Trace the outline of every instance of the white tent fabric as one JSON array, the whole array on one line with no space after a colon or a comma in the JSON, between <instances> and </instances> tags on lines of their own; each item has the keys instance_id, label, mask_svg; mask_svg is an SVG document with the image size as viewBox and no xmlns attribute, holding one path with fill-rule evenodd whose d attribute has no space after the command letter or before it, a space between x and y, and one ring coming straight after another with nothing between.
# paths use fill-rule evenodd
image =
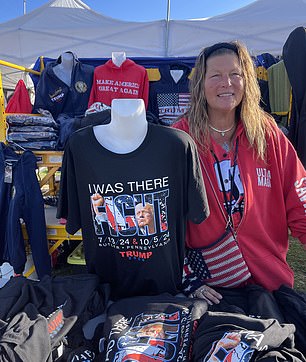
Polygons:
<instances>
[{"instance_id":1,"label":"white tent fabric","mask_svg":"<svg viewBox=\"0 0 306 362\"><path fill-rule=\"evenodd\" d=\"M199 53L201 48L212 44L216 42L239 40L245 43L252 54L255 55L261 54L266 52L275 55L281 55L283 46L290 33L297 27L302 26L306 26L306 0L258 0L236 11L206 19L202 19L181 21L171 21L170 23L168 56L191 56Z\"/></svg>"},{"instance_id":2,"label":"white tent fabric","mask_svg":"<svg viewBox=\"0 0 306 362\"><path fill-rule=\"evenodd\" d=\"M28 14L4 23L0 24L0 59L20 65L28 67L41 55L48 57L56 58L64 51L71 50L79 57L97 58L102 57L110 57L112 51L125 51L129 57L142 56L164 56L166 20L150 22L126 22L103 16L95 12L80 0L53 0ZM16 73L11 69L9 70L2 68L4 86L11 82L11 75L8 80L7 74Z\"/></svg>"},{"instance_id":3,"label":"white tent fabric","mask_svg":"<svg viewBox=\"0 0 306 362\"><path fill-rule=\"evenodd\" d=\"M149 22L131 22L123 21L104 16L93 11L82 0L51 0L46 4L28 14L4 23L0 24L0 59L20 65L28 67L41 55L48 57L56 58L63 52L69 50L75 52L79 58L110 58L113 51L125 51L128 57L173 57L196 56L202 47L221 41L228 41L238 39L245 43L253 55L269 52L274 55L281 54L283 45L292 30L299 26L306 26L306 0L258 0L236 11L207 19L187 20L182 21L172 20L167 24L166 20L161 20ZM1 66L4 87L14 84L15 71Z\"/></svg>"},{"instance_id":4,"label":"white tent fabric","mask_svg":"<svg viewBox=\"0 0 306 362\"><path fill-rule=\"evenodd\" d=\"M124 50L131 56L164 56L164 33L165 21L145 22L125 22L100 15L92 10L80 0L54 0L28 14L2 24L0 24L1 58L21 60L23 64L28 64L41 55L54 57L59 55L63 50L72 49L81 57L93 57L110 56L112 50Z\"/></svg>"}]
</instances>

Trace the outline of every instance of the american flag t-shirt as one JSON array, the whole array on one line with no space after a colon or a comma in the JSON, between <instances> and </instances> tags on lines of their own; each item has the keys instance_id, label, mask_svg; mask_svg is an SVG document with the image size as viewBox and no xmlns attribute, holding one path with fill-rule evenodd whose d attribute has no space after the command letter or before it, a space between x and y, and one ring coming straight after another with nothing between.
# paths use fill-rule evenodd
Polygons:
<instances>
[{"instance_id":1,"label":"american flag t-shirt","mask_svg":"<svg viewBox=\"0 0 306 362\"><path fill-rule=\"evenodd\" d=\"M169 126L172 125L177 118L186 112L189 106L190 94L188 93L161 93L157 95L157 102L159 114L159 120L161 124Z\"/></svg>"}]
</instances>

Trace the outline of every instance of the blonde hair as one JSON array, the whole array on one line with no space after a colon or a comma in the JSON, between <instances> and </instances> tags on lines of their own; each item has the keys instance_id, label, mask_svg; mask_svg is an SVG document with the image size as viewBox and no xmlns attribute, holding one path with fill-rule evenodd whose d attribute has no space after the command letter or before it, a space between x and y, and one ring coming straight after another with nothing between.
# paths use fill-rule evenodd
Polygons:
<instances>
[{"instance_id":1,"label":"blonde hair","mask_svg":"<svg viewBox=\"0 0 306 362\"><path fill-rule=\"evenodd\" d=\"M255 151L258 157L265 160L266 152L266 132L271 131L270 122L273 118L264 111L260 106L260 100L261 94L256 75L255 67L252 59L246 47L238 41L227 43L221 43L219 48L218 44L202 50L197 58L192 78L190 84L190 91L191 95L190 102L190 107L186 114L188 118L190 133L195 140L203 147L206 152L209 148L209 136L207 106L207 102L204 91L204 82L206 71L206 61L208 57L226 54L237 54L242 71L242 75L244 80L244 94L241 103L236 110L236 117L242 121L248 141ZM210 51L213 46L217 50Z\"/></svg>"}]
</instances>

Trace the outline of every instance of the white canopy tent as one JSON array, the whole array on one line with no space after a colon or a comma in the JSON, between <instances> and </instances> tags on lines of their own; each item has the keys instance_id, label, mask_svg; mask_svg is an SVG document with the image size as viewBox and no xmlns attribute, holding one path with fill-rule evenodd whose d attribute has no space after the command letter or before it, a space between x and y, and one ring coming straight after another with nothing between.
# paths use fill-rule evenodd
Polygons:
<instances>
[{"instance_id":1,"label":"white canopy tent","mask_svg":"<svg viewBox=\"0 0 306 362\"><path fill-rule=\"evenodd\" d=\"M170 21L169 43L168 56L189 56L197 54L202 47L218 42L236 40L240 40L246 44L250 52L254 55L265 53L270 53L273 55L281 55L283 46L291 31L300 26L306 26L306 0L258 0L236 11L206 19L175 21Z\"/></svg>"},{"instance_id":2,"label":"white canopy tent","mask_svg":"<svg viewBox=\"0 0 306 362\"><path fill-rule=\"evenodd\" d=\"M28 67L41 55L53 58L57 58L62 52L69 50L75 52L79 58L92 58L110 57L112 51L125 51L128 56L164 56L166 20L150 22L126 22L106 17L95 12L80 0L54 0L27 14L7 22L0 24L0 59L20 65ZM8 70L1 67L4 87L12 83L12 73L16 73L12 69Z\"/></svg>"},{"instance_id":3,"label":"white canopy tent","mask_svg":"<svg viewBox=\"0 0 306 362\"><path fill-rule=\"evenodd\" d=\"M196 56L202 47L218 41L242 40L254 55L268 52L274 55L281 54L283 45L292 30L299 26L306 26L306 0L258 0L236 11L207 19L187 20L182 21L172 20L161 20L149 22L126 22L104 16L93 11L82 0L51 0L50 2L31 12L18 18L0 24L0 59L27 67L31 66L40 55L56 58L63 52L69 50L75 52L79 58L105 58L110 57L113 51L125 51L128 57L173 57ZM1 67L4 87L12 87L16 82L15 71L6 67Z\"/></svg>"}]
</instances>

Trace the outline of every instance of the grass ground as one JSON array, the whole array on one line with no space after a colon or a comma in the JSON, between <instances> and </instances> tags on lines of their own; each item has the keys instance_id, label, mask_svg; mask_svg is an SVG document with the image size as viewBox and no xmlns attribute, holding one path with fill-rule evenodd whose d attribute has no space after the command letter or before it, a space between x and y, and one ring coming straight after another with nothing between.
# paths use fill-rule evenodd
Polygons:
<instances>
[{"instance_id":1,"label":"grass ground","mask_svg":"<svg viewBox=\"0 0 306 362\"><path fill-rule=\"evenodd\" d=\"M294 288L298 290L306 292L306 252L301 245L298 240L294 239L295 238L290 238L290 246L288 254L287 260L289 264L293 270L295 274L295 283Z\"/></svg>"}]
</instances>

